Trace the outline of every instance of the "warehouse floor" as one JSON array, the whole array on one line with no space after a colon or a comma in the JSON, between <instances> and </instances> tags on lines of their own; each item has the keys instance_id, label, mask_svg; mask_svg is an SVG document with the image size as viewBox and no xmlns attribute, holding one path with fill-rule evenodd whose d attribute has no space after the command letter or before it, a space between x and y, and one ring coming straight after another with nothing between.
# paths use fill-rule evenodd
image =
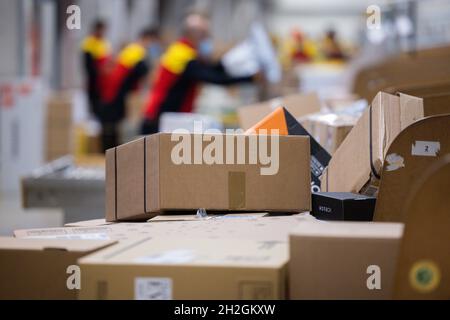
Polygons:
<instances>
[{"instance_id":1,"label":"warehouse floor","mask_svg":"<svg viewBox=\"0 0 450 320\"><path fill-rule=\"evenodd\" d=\"M11 236L15 229L42 227L57 227L63 225L63 213L61 209L23 209L21 205L21 198L19 194L0 194L0 236Z\"/></svg>"}]
</instances>

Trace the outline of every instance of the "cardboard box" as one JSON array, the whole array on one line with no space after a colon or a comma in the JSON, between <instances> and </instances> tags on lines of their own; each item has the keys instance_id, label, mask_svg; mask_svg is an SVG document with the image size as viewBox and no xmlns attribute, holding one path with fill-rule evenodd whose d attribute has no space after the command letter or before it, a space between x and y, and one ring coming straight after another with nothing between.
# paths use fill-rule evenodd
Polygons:
<instances>
[{"instance_id":1,"label":"cardboard box","mask_svg":"<svg viewBox=\"0 0 450 320\"><path fill-rule=\"evenodd\" d=\"M448 300L450 296L450 272L449 238L450 220L449 210L450 202L448 192L450 185L450 154L448 153L426 169L421 171L415 182L411 185L410 193L407 197L408 201L403 209L405 218L405 228L397 264L396 281L394 299L441 300Z\"/></svg>"},{"instance_id":2,"label":"cardboard box","mask_svg":"<svg viewBox=\"0 0 450 320\"><path fill-rule=\"evenodd\" d=\"M196 210L200 208L219 211L256 211L301 212L310 210L310 173L309 138L301 136L223 135L180 134L177 141L171 141L171 134L158 133L108 150L106 154L106 221L133 220L146 220L162 211L177 211ZM264 153L264 142L268 141L269 146L273 143L271 155L267 165L262 165L261 154L252 164L249 153L256 155L255 141L259 141L259 154ZM214 143L217 147L218 161L225 164L206 164L204 156ZM185 153L189 159L178 157ZM184 153L180 152L181 148L185 148ZM241 159L241 164L234 164ZM228 149L237 152L227 152Z\"/></svg>"},{"instance_id":3,"label":"cardboard box","mask_svg":"<svg viewBox=\"0 0 450 320\"><path fill-rule=\"evenodd\" d=\"M249 106L241 107L237 109L240 125L242 129L246 130L253 126L278 107L284 107L296 118L303 116L310 113L314 113L320 111L321 105L318 97L316 93L309 93L305 94L295 94L277 98Z\"/></svg>"},{"instance_id":4,"label":"cardboard box","mask_svg":"<svg viewBox=\"0 0 450 320\"><path fill-rule=\"evenodd\" d=\"M67 273L67 268L71 265L76 265L78 258L102 249L115 243L114 241L65 240L33 239L23 239L0 237L0 299L75 299L77 294L77 290L69 290L67 286L67 280L71 273Z\"/></svg>"},{"instance_id":5,"label":"cardboard box","mask_svg":"<svg viewBox=\"0 0 450 320\"><path fill-rule=\"evenodd\" d=\"M397 55L393 55L374 64L370 64L359 71L353 82L353 92L370 101L379 91L388 89L394 87L398 87L400 92L404 88L416 87L424 85L431 85L439 83L446 83L450 82L450 65L448 62L450 59L450 46L440 46L438 47L430 48L419 50L413 52L404 52ZM414 91L407 90L406 93L417 95Z\"/></svg>"},{"instance_id":6,"label":"cardboard box","mask_svg":"<svg viewBox=\"0 0 450 320\"><path fill-rule=\"evenodd\" d=\"M289 277L290 299L392 299L395 272L398 253L403 230L403 224L395 223L351 222L315 222L300 223L290 237L290 252Z\"/></svg>"},{"instance_id":7,"label":"cardboard box","mask_svg":"<svg viewBox=\"0 0 450 320\"><path fill-rule=\"evenodd\" d=\"M332 220L355 221L372 221L375 208L376 198L353 193L327 192L312 193L312 210L311 214L319 220Z\"/></svg>"},{"instance_id":8,"label":"cardboard box","mask_svg":"<svg viewBox=\"0 0 450 320\"><path fill-rule=\"evenodd\" d=\"M337 149L357 122L359 117L349 115L332 113L315 113L298 119L303 126L328 153L333 154Z\"/></svg>"},{"instance_id":9,"label":"cardboard box","mask_svg":"<svg viewBox=\"0 0 450 320\"><path fill-rule=\"evenodd\" d=\"M56 92L49 97L47 102L46 117L46 160L49 161L54 160L65 155L72 153L73 149L73 133L72 104L73 106L72 95L68 92Z\"/></svg>"},{"instance_id":10,"label":"cardboard box","mask_svg":"<svg viewBox=\"0 0 450 320\"><path fill-rule=\"evenodd\" d=\"M127 299L150 300L187 299L284 299L286 295L286 271L288 259L288 248L286 243L235 239L223 239L147 237L123 242L114 247L78 260L83 275L79 299Z\"/></svg>"},{"instance_id":11,"label":"cardboard box","mask_svg":"<svg viewBox=\"0 0 450 320\"><path fill-rule=\"evenodd\" d=\"M445 114L428 117L421 119L408 127L396 138L388 149L377 196L377 201L373 220L387 222L405 222L408 215L405 210L411 191L414 190L414 184L420 181L420 175L428 170L448 154L450 153L450 137L449 133L450 121L450 114Z\"/></svg>"},{"instance_id":12,"label":"cardboard box","mask_svg":"<svg viewBox=\"0 0 450 320\"><path fill-rule=\"evenodd\" d=\"M214 239L223 238L234 238L283 242L287 243L289 232L299 223L316 219L307 213L284 216L273 215L265 213L241 213L237 214L217 215L199 219L192 215L165 215L157 216L146 222L134 222L102 223L100 219L76 223L74 227L23 229L14 231L14 236L18 238L45 239L97 239L126 240L136 236L167 237L198 237Z\"/></svg>"},{"instance_id":13,"label":"cardboard box","mask_svg":"<svg viewBox=\"0 0 450 320\"><path fill-rule=\"evenodd\" d=\"M422 99L402 94L398 96L380 92L374 99L370 108L366 110L333 156L326 170L321 179L323 191L332 192L346 192L365 193L369 195L376 193L376 188L386 151L399 132L418 119L422 118L428 112L424 108Z\"/></svg>"},{"instance_id":14,"label":"cardboard box","mask_svg":"<svg viewBox=\"0 0 450 320\"><path fill-rule=\"evenodd\" d=\"M265 134L269 134L273 133L273 130L278 130L278 133L282 135L299 135L308 136L310 139L310 154L311 188L312 192L316 192L320 191L320 177L331 159L330 155L285 108L279 107L252 127L245 132L248 134L257 134L261 133Z\"/></svg>"}]
</instances>

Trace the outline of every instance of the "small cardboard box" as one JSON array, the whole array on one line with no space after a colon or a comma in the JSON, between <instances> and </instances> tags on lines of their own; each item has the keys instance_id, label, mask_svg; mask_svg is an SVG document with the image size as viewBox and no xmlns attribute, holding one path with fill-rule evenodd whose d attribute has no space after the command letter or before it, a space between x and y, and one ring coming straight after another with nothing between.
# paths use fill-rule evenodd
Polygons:
<instances>
[{"instance_id":1,"label":"small cardboard box","mask_svg":"<svg viewBox=\"0 0 450 320\"><path fill-rule=\"evenodd\" d=\"M325 172L322 176L322 191L333 192L349 192L362 193L364 188L370 196L375 188L387 149L398 134L406 127L426 114L422 99L402 94L398 96L380 92L374 99L370 108L365 111L354 127L334 154Z\"/></svg>"},{"instance_id":2,"label":"small cardboard box","mask_svg":"<svg viewBox=\"0 0 450 320\"><path fill-rule=\"evenodd\" d=\"M288 259L288 247L286 243L235 239L176 238L148 237L121 242L113 248L78 260L83 274L79 299L127 299L150 300L186 299L284 299L286 295L286 271Z\"/></svg>"},{"instance_id":3,"label":"small cardboard box","mask_svg":"<svg viewBox=\"0 0 450 320\"><path fill-rule=\"evenodd\" d=\"M308 132L314 137L317 142L331 154L333 154L337 149L354 126L359 117L345 114L327 113L316 113L298 119Z\"/></svg>"},{"instance_id":4,"label":"small cardboard box","mask_svg":"<svg viewBox=\"0 0 450 320\"><path fill-rule=\"evenodd\" d=\"M181 134L174 140L171 134L159 133L136 140L109 150L106 154L106 221L135 220L147 220L162 211L171 211L196 210L200 208L219 211L256 211L301 212L310 210L310 169L309 138L301 136L224 135ZM215 143L217 159L209 163L206 157ZM267 153L271 158L263 159L264 145L268 146Z\"/></svg>"},{"instance_id":5,"label":"small cardboard box","mask_svg":"<svg viewBox=\"0 0 450 320\"><path fill-rule=\"evenodd\" d=\"M115 241L110 241L47 239L24 239L0 237L0 299L75 299L77 294L77 289L69 290L67 284L68 279L71 274L67 271L69 266L77 264L77 259L83 256L102 249L115 243Z\"/></svg>"},{"instance_id":6,"label":"small cardboard box","mask_svg":"<svg viewBox=\"0 0 450 320\"><path fill-rule=\"evenodd\" d=\"M246 130L250 128L260 121L278 107L284 107L296 118L312 113L320 111L321 106L320 101L316 93L308 93L306 94L294 94L276 98L268 101L258 103L253 105L241 107L237 109L240 125L242 129Z\"/></svg>"},{"instance_id":7,"label":"small cardboard box","mask_svg":"<svg viewBox=\"0 0 450 320\"><path fill-rule=\"evenodd\" d=\"M289 289L290 288L290 299L391 299L392 295L397 258L403 230L403 224L397 223L349 222L325 222L314 221L299 224L290 237Z\"/></svg>"},{"instance_id":8,"label":"small cardboard box","mask_svg":"<svg viewBox=\"0 0 450 320\"><path fill-rule=\"evenodd\" d=\"M372 221L376 202L376 198L353 193L329 192L320 192L312 194L312 210L311 214L319 220L332 220L355 221Z\"/></svg>"}]
</instances>

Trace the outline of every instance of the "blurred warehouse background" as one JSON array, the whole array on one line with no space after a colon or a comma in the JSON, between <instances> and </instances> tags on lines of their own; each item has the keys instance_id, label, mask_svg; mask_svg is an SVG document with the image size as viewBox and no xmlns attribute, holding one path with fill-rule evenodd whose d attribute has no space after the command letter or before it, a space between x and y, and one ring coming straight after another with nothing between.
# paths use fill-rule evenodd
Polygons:
<instances>
[{"instance_id":1,"label":"blurred warehouse background","mask_svg":"<svg viewBox=\"0 0 450 320\"><path fill-rule=\"evenodd\" d=\"M0 0L0 236L18 228L59 226L69 221L85 220L104 216L104 164L101 133L102 125L90 111L82 55L83 41L92 33L92 25L100 19L106 25L104 37L109 42L112 56L120 56L120 51L139 37L144 29L156 30L154 42L159 50L150 54L150 70L138 88L126 95L125 115L118 123L118 143L129 141L139 135L145 106L156 77L160 57L171 44L179 38L186 12L200 12L209 18L211 46L208 59L219 62L227 52L247 39L256 23L270 41L274 55L267 68L279 68L280 74L271 81L261 80L227 86L204 83L194 104L193 113L211 127L223 129L242 127L237 110L251 104L291 94L317 94L322 109L333 110L342 106L356 108L373 97L380 90L392 91L420 87L425 83L448 87L450 83L450 0L345 0L339 1L325 0L85 0ZM159 120L159 130L168 130L185 125L192 117L163 114Z\"/></svg>"}]
</instances>

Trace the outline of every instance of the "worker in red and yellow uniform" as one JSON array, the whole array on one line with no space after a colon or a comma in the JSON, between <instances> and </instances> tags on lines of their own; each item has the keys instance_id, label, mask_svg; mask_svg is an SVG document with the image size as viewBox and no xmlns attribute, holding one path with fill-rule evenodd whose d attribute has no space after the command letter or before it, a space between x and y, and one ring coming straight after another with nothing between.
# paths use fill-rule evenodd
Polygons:
<instances>
[{"instance_id":1,"label":"worker in red and yellow uniform","mask_svg":"<svg viewBox=\"0 0 450 320\"><path fill-rule=\"evenodd\" d=\"M102 142L104 151L119 144L117 131L118 123L125 117L125 109L126 97L132 90L137 89L140 82L148 73L150 68L148 58L148 51L152 43L158 40L158 32L154 29L146 29L140 32L138 40L128 45L119 52L115 64L108 76L104 90L102 93L102 104L99 116L102 126Z\"/></svg>"},{"instance_id":2,"label":"worker in red and yellow uniform","mask_svg":"<svg viewBox=\"0 0 450 320\"><path fill-rule=\"evenodd\" d=\"M100 106L102 93L106 84L106 76L108 64L111 60L111 47L107 40L104 37L106 29L106 24L100 20L96 20L93 25L91 34L84 39L81 46L83 64L85 71L87 83L86 87L90 110L92 114L97 115Z\"/></svg>"},{"instance_id":3,"label":"worker in red and yellow uniform","mask_svg":"<svg viewBox=\"0 0 450 320\"><path fill-rule=\"evenodd\" d=\"M211 54L212 46L209 41L209 21L207 17L198 13L192 13L186 16L183 25L183 35L179 40L169 46L165 53L161 57L160 62L152 88L145 106L144 119L140 133L147 134L158 132L159 122L160 115L164 112L191 112L193 108L195 98L198 90L198 86L200 82L205 82L225 85L252 81L253 77L232 77L227 74L220 63L215 64L204 58Z\"/></svg>"}]
</instances>

